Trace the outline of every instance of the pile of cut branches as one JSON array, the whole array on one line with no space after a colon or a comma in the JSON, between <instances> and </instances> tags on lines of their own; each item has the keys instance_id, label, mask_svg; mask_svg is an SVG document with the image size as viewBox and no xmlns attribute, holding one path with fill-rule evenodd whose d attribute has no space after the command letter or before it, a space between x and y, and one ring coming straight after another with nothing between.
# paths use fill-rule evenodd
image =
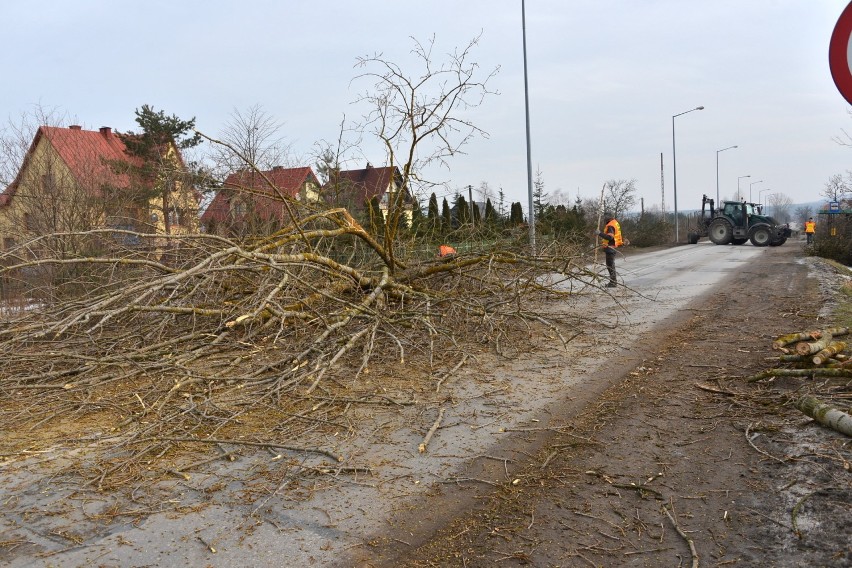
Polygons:
<instances>
[{"instance_id":1,"label":"pile of cut branches","mask_svg":"<svg viewBox=\"0 0 852 568\"><path fill-rule=\"evenodd\" d=\"M341 415L352 405L406 403L384 395L388 387L404 393L398 382L430 380L456 365L470 344L489 344L499 353L512 343L513 336L544 326L567 342L560 329L586 327L582 315L543 315L539 301L557 296L566 300L586 286L595 285L595 275L571 259L580 253L567 247L533 255L503 247L444 258L417 258L400 250L388 251L343 208L324 211L294 211L288 225L270 236L239 240L213 235L154 235L106 230L45 237L0 255L0 279L26 281L32 274L74 266L79 295L58 301L31 288L33 307L0 320L0 430L7 433L0 442L0 453L8 459L27 451L54 447L86 450L66 453L70 468L104 488L171 471L185 471L201 448L215 456L240 446L311 450L328 457L346 455L346 447L324 448L332 434L347 430ZM112 244L102 256L48 255L40 244L65 239L99 239ZM119 248L117 242L141 242L140 246ZM371 386L362 379L370 372Z\"/></svg>"}]
</instances>

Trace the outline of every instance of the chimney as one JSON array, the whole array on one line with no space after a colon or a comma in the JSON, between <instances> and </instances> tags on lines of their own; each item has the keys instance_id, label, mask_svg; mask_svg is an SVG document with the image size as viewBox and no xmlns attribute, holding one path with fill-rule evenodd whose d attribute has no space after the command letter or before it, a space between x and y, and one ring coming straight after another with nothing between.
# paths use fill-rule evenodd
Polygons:
<instances>
[{"instance_id":1,"label":"chimney","mask_svg":"<svg viewBox=\"0 0 852 568\"><path fill-rule=\"evenodd\" d=\"M368 169L372 168L372 164L369 162L367 162L365 170L366 169Z\"/></svg>"},{"instance_id":2,"label":"chimney","mask_svg":"<svg viewBox=\"0 0 852 568\"><path fill-rule=\"evenodd\" d=\"M279 171L284 169L284 167L280 165L277 165L273 167L273 171Z\"/></svg>"},{"instance_id":3,"label":"chimney","mask_svg":"<svg viewBox=\"0 0 852 568\"><path fill-rule=\"evenodd\" d=\"M111 133L111 128L109 127L101 127L99 130L101 134L105 137L109 137Z\"/></svg>"},{"instance_id":4,"label":"chimney","mask_svg":"<svg viewBox=\"0 0 852 568\"><path fill-rule=\"evenodd\" d=\"M70 124L69 129L73 130L77 130L77 131L81 130L81 126L79 125L71 125Z\"/></svg>"}]
</instances>

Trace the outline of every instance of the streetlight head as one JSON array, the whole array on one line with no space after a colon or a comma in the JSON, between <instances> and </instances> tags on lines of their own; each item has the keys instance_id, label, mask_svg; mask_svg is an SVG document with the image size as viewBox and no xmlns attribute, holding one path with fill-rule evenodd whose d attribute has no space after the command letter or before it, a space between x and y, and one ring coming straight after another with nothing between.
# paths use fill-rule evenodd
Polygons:
<instances>
[{"instance_id":1,"label":"streetlight head","mask_svg":"<svg viewBox=\"0 0 852 568\"><path fill-rule=\"evenodd\" d=\"M739 148L737 147L739 146L736 145L732 146L732 148Z\"/></svg>"},{"instance_id":2,"label":"streetlight head","mask_svg":"<svg viewBox=\"0 0 852 568\"><path fill-rule=\"evenodd\" d=\"M703 106L699 106L694 110L704 110L705 107Z\"/></svg>"}]
</instances>

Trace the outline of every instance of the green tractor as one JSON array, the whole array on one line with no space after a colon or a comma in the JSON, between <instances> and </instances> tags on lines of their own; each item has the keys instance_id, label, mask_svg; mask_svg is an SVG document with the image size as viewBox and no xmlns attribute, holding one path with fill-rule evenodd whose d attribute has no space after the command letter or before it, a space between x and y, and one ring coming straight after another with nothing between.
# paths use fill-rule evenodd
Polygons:
<instances>
[{"instance_id":1,"label":"green tractor","mask_svg":"<svg viewBox=\"0 0 852 568\"><path fill-rule=\"evenodd\" d=\"M779 224L770 216L762 215L762 206L758 204L734 201L724 201L722 209L714 209L714 200L703 195L702 207L697 229L688 233L687 237L689 244L696 244L701 237L706 236L716 245L724 245L729 244L740 245L750 240L753 246L781 246L792 233L788 226Z\"/></svg>"}]
</instances>

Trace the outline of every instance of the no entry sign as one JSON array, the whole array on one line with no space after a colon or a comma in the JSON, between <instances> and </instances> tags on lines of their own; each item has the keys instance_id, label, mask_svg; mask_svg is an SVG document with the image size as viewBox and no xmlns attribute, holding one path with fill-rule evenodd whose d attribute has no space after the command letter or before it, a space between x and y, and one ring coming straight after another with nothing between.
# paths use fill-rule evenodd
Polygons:
<instances>
[{"instance_id":1,"label":"no entry sign","mask_svg":"<svg viewBox=\"0 0 852 568\"><path fill-rule=\"evenodd\" d=\"M852 41L852 1L841 14L832 34L829 47L829 61L831 73L836 86L848 103L852 104Z\"/></svg>"}]
</instances>

